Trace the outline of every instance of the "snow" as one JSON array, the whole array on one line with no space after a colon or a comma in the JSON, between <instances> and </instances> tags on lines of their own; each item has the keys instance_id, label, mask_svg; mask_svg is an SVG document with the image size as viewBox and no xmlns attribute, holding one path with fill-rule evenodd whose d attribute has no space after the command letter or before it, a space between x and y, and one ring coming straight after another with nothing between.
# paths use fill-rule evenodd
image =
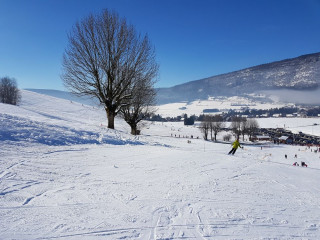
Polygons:
<instances>
[{"instance_id":1,"label":"snow","mask_svg":"<svg viewBox=\"0 0 320 240\"><path fill-rule=\"evenodd\" d=\"M252 109L264 109L279 108L287 106L288 104L281 103L277 102L271 102L253 101L252 99L244 97L232 96L234 97L209 97L208 100L201 100L188 102L170 103L157 106L158 111L156 112L163 117L174 117L181 116L185 114L189 116L194 114L198 116L203 113L203 109L218 109L222 112L226 112L230 109L239 110L244 107L249 107ZM257 99L257 96L254 97Z\"/></svg>"},{"instance_id":2,"label":"snow","mask_svg":"<svg viewBox=\"0 0 320 240\"><path fill-rule=\"evenodd\" d=\"M103 109L90 107L76 103L23 90L23 101L21 106L0 105L0 239L320 239L320 186L320 153L314 151L315 147L310 148L295 146L266 144L261 147L247 144L232 157L226 154L230 149L230 144L215 143L204 141L196 126L185 127L182 123L158 123L148 124L139 137L130 136L128 127L121 119L116 119L116 130L106 129L106 116ZM306 161L308 168L291 166L295 162ZM304 119L298 119L300 126L309 125Z\"/></svg>"},{"instance_id":3,"label":"snow","mask_svg":"<svg viewBox=\"0 0 320 240\"><path fill-rule=\"evenodd\" d=\"M320 117L315 117L317 118L259 118L257 119L260 127L267 128L284 128L293 132L294 133L299 133L300 131L304 133L313 135L320 136Z\"/></svg>"}]
</instances>

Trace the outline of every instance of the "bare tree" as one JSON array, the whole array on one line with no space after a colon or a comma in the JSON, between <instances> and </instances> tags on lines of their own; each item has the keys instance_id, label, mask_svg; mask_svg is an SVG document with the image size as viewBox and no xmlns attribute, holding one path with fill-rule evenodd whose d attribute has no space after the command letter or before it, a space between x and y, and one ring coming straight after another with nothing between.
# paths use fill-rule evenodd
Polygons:
<instances>
[{"instance_id":1,"label":"bare tree","mask_svg":"<svg viewBox=\"0 0 320 240\"><path fill-rule=\"evenodd\" d=\"M248 125L247 118L243 117L242 119L241 117L241 124L240 128L241 126L241 132L243 142L244 140L244 136L247 134L248 130Z\"/></svg>"},{"instance_id":2,"label":"bare tree","mask_svg":"<svg viewBox=\"0 0 320 240\"><path fill-rule=\"evenodd\" d=\"M9 104L16 105L20 102L21 98L20 92L17 86L16 80L12 78L6 77L0 79L0 102L3 103Z\"/></svg>"},{"instance_id":3,"label":"bare tree","mask_svg":"<svg viewBox=\"0 0 320 240\"><path fill-rule=\"evenodd\" d=\"M63 71L62 78L66 87L73 93L77 95L87 95L98 99L105 109L107 114L108 122L108 128L114 128L114 118L123 107L130 103L134 93L129 89L134 89L135 82L156 77L158 70L158 65L155 60L155 50L151 45L147 35L143 37L136 33L133 26L128 24L124 18L120 18L115 12L111 12L105 10L99 15L91 15L76 24L68 36L69 42L63 57Z\"/></svg>"},{"instance_id":4,"label":"bare tree","mask_svg":"<svg viewBox=\"0 0 320 240\"><path fill-rule=\"evenodd\" d=\"M126 122L130 125L131 129L131 134L136 135L140 134L140 130L138 130L138 123L142 120L147 116L155 113L155 99L156 93L153 87L154 82L150 79L144 80L139 81L134 85L133 89L130 89L132 96L130 102L121 109L120 113Z\"/></svg>"},{"instance_id":5,"label":"bare tree","mask_svg":"<svg viewBox=\"0 0 320 240\"><path fill-rule=\"evenodd\" d=\"M208 140L208 135L210 128L210 121L211 121L209 116L205 116L207 117L204 117L204 119L201 123L200 126L200 130L203 134L204 139L207 140Z\"/></svg>"},{"instance_id":6,"label":"bare tree","mask_svg":"<svg viewBox=\"0 0 320 240\"><path fill-rule=\"evenodd\" d=\"M221 129L225 126L225 122L224 124L223 119L221 115L216 115L211 118L211 126L210 124L211 134L213 131L214 135L214 141L218 140L217 139L217 134L223 130ZM212 139L212 134L211 137Z\"/></svg>"},{"instance_id":7,"label":"bare tree","mask_svg":"<svg viewBox=\"0 0 320 240\"><path fill-rule=\"evenodd\" d=\"M208 122L210 134L210 139L213 140L213 116L206 116L204 120Z\"/></svg>"},{"instance_id":8,"label":"bare tree","mask_svg":"<svg viewBox=\"0 0 320 240\"><path fill-rule=\"evenodd\" d=\"M241 126L242 118L240 117L236 117L236 116L232 118L231 126L230 126L232 131L234 134L236 138L237 140L241 134L242 130L241 131Z\"/></svg>"},{"instance_id":9,"label":"bare tree","mask_svg":"<svg viewBox=\"0 0 320 240\"><path fill-rule=\"evenodd\" d=\"M247 120L247 127L248 125L247 132L250 140L252 139L253 135L259 127L259 125L256 119L253 119L251 118Z\"/></svg>"}]
</instances>

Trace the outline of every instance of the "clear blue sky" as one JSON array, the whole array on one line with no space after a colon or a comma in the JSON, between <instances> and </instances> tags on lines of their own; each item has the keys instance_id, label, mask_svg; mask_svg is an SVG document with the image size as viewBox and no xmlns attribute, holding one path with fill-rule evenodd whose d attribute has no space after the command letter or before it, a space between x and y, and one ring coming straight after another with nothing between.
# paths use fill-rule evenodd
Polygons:
<instances>
[{"instance_id":1,"label":"clear blue sky","mask_svg":"<svg viewBox=\"0 0 320 240\"><path fill-rule=\"evenodd\" d=\"M156 49L157 59L160 65L160 76L156 87L168 87L183 83L237 70L265 63L299 56L304 54L320 52L320 0L0 0L0 77L7 76L16 78L19 88L36 88L65 90L60 78L62 57L64 50L67 45L67 34L75 23L90 13L98 13L105 8L116 11L134 25L138 32L147 33L152 43Z\"/></svg>"}]
</instances>

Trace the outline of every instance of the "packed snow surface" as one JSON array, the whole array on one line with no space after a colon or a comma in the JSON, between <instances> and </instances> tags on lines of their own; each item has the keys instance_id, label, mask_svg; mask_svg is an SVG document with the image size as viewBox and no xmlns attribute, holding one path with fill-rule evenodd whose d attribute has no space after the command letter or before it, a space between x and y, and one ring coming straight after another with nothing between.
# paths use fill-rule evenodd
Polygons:
<instances>
[{"instance_id":1,"label":"packed snow surface","mask_svg":"<svg viewBox=\"0 0 320 240\"><path fill-rule=\"evenodd\" d=\"M20 106L0 105L0 239L320 239L320 155L314 146L310 148L295 146L264 144L260 146L247 144L233 156L229 156L230 144L214 143L202 140L200 131L195 127L186 127L181 123L147 123L140 137L128 135L129 129L123 121L116 119L116 130L107 130L105 112L97 107L90 107L76 103L23 90L23 101ZM308 167L292 167L294 161L307 163ZM301 126L309 125L301 120Z\"/></svg>"}]
</instances>

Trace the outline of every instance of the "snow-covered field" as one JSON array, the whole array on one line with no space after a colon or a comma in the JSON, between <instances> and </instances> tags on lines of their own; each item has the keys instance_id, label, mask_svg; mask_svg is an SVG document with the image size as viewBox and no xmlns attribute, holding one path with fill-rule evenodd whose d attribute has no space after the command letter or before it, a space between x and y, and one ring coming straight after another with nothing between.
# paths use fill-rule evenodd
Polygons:
<instances>
[{"instance_id":1,"label":"snow-covered field","mask_svg":"<svg viewBox=\"0 0 320 240\"><path fill-rule=\"evenodd\" d=\"M320 118L318 117L316 118L261 118L257 119L260 127L271 128L284 128L289 130L293 132L293 133L297 133L300 131L304 133L309 134L320 136Z\"/></svg>"},{"instance_id":2,"label":"snow-covered field","mask_svg":"<svg viewBox=\"0 0 320 240\"><path fill-rule=\"evenodd\" d=\"M188 102L170 103L157 106L159 114L163 117L175 117L180 116L184 114L188 114L189 116L194 114L198 116L203 113L203 109L217 109L221 112L226 112L230 109L236 110L240 110L241 108L246 107L257 109L264 109L279 108L293 105L277 101L275 98L273 102L267 102L259 101L259 98L256 97L256 99L254 102L252 99L244 97L232 96L234 97L211 97L207 100L203 100Z\"/></svg>"},{"instance_id":3,"label":"snow-covered field","mask_svg":"<svg viewBox=\"0 0 320 240\"><path fill-rule=\"evenodd\" d=\"M23 90L23 101L21 106L0 105L0 239L320 239L320 154L303 147L267 144L262 146L244 145L244 149L239 149L234 156L227 155L230 145L202 141L200 131L195 127L186 127L179 123L149 123L138 138L128 134L129 129L123 121L117 118L115 131L106 129L106 116L103 110ZM291 166L294 161L304 161L308 164L307 168ZM310 125L299 118L300 124L296 127ZM185 138L192 135L200 139Z\"/></svg>"}]
</instances>

